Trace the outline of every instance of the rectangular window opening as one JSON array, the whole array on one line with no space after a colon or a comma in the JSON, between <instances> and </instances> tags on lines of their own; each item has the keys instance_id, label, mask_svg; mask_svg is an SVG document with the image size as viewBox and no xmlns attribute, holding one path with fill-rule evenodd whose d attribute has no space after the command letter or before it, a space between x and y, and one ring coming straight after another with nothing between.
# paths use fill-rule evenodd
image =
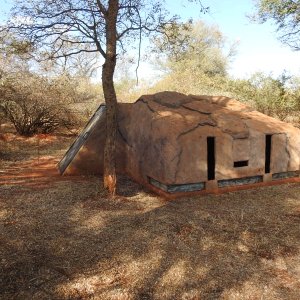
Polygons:
<instances>
[{"instance_id":1,"label":"rectangular window opening","mask_svg":"<svg viewBox=\"0 0 300 300\"><path fill-rule=\"evenodd\" d=\"M234 168L236 168L248 166L249 161L247 160L243 161L235 161L234 164Z\"/></svg>"},{"instance_id":2,"label":"rectangular window opening","mask_svg":"<svg viewBox=\"0 0 300 300\"><path fill-rule=\"evenodd\" d=\"M215 137L207 137L207 174L208 180L214 180L215 178Z\"/></svg>"},{"instance_id":3,"label":"rectangular window opening","mask_svg":"<svg viewBox=\"0 0 300 300\"><path fill-rule=\"evenodd\" d=\"M272 135L266 135L265 144L265 172L266 174L270 173L271 157L271 149L272 143L271 138L272 140Z\"/></svg>"}]
</instances>

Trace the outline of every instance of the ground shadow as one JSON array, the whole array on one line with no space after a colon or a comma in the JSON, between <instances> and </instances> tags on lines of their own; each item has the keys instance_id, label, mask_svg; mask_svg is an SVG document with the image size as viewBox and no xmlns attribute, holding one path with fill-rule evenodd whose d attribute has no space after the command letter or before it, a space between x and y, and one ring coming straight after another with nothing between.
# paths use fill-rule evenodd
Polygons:
<instances>
[{"instance_id":1,"label":"ground shadow","mask_svg":"<svg viewBox=\"0 0 300 300\"><path fill-rule=\"evenodd\" d=\"M149 194L138 185L124 177L120 181L120 196L113 200L107 199L99 186L99 178L92 177L84 182L55 182L46 189L35 189L28 187L20 197L18 186L1 186L1 253L0 288L3 299L15 298L20 299L217 299L229 299L236 295L292 299L297 299L300 289L298 278L299 274L300 220L300 188L298 184L263 188L222 195L180 199L169 202Z\"/></svg>"}]
</instances>

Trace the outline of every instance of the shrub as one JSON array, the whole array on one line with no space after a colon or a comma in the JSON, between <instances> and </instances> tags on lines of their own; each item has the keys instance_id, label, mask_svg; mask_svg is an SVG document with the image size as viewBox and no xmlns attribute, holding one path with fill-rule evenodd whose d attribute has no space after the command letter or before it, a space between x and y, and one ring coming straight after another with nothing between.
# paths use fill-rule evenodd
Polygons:
<instances>
[{"instance_id":1,"label":"shrub","mask_svg":"<svg viewBox=\"0 0 300 300\"><path fill-rule=\"evenodd\" d=\"M28 72L8 75L1 79L0 94L0 108L5 117L12 122L17 132L21 135L29 136L38 133L50 133L62 126L74 126L78 121L78 119L67 106L74 101L75 96L72 89L68 86L68 82L62 78L50 79L39 76Z\"/></svg>"},{"instance_id":2,"label":"shrub","mask_svg":"<svg viewBox=\"0 0 300 300\"><path fill-rule=\"evenodd\" d=\"M247 80L233 80L229 82L228 89L231 93L231 95L249 104L254 108L259 111L270 116L278 118L284 121L297 119L299 117L300 99L299 95L300 93L300 86L294 78L285 76L285 73L276 79L261 73L257 73Z\"/></svg>"}]
</instances>

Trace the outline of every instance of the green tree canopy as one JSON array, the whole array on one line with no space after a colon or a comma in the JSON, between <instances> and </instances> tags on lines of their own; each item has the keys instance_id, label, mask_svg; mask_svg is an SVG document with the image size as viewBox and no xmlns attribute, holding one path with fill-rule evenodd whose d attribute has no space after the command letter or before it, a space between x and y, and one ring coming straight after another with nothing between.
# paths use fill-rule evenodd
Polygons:
<instances>
[{"instance_id":1,"label":"green tree canopy","mask_svg":"<svg viewBox=\"0 0 300 300\"><path fill-rule=\"evenodd\" d=\"M281 33L279 37L282 42L288 45L293 49L300 50L300 0L257 0L256 6L257 8L257 12L255 17L261 22L265 22L268 20L272 20L276 22L278 32Z\"/></svg>"},{"instance_id":2,"label":"green tree canopy","mask_svg":"<svg viewBox=\"0 0 300 300\"><path fill-rule=\"evenodd\" d=\"M189 22L182 24L174 23L165 27L166 34L155 38L154 43L155 52L158 54L158 64L166 74L158 86L166 86L170 89L188 93L194 92L200 92L196 87L208 88L214 90L213 86L220 85L220 80L224 79L227 75L229 60L234 56L235 50L235 45L228 42L222 33L217 27L207 25L200 21L195 22Z\"/></svg>"},{"instance_id":3,"label":"green tree canopy","mask_svg":"<svg viewBox=\"0 0 300 300\"><path fill-rule=\"evenodd\" d=\"M154 41L155 50L159 55L160 65L165 69L171 72L186 70L188 70L196 74L202 73L209 76L213 76L218 75L225 76L227 72L228 61L235 53L235 48L233 44L228 43L221 31L215 26L209 26L200 21L194 22L191 21L183 24L177 23L169 24L165 26L165 35L157 37Z\"/></svg>"}]
</instances>

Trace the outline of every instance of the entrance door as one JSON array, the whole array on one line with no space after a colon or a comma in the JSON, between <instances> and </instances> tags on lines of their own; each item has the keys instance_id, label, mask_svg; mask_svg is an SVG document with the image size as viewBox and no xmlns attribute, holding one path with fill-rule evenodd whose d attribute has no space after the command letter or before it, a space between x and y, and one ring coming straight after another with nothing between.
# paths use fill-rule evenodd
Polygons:
<instances>
[{"instance_id":1,"label":"entrance door","mask_svg":"<svg viewBox=\"0 0 300 300\"><path fill-rule=\"evenodd\" d=\"M207 176L208 180L214 180L215 178L215 137L207 137Z\"/></svg>"}]
</instances>

